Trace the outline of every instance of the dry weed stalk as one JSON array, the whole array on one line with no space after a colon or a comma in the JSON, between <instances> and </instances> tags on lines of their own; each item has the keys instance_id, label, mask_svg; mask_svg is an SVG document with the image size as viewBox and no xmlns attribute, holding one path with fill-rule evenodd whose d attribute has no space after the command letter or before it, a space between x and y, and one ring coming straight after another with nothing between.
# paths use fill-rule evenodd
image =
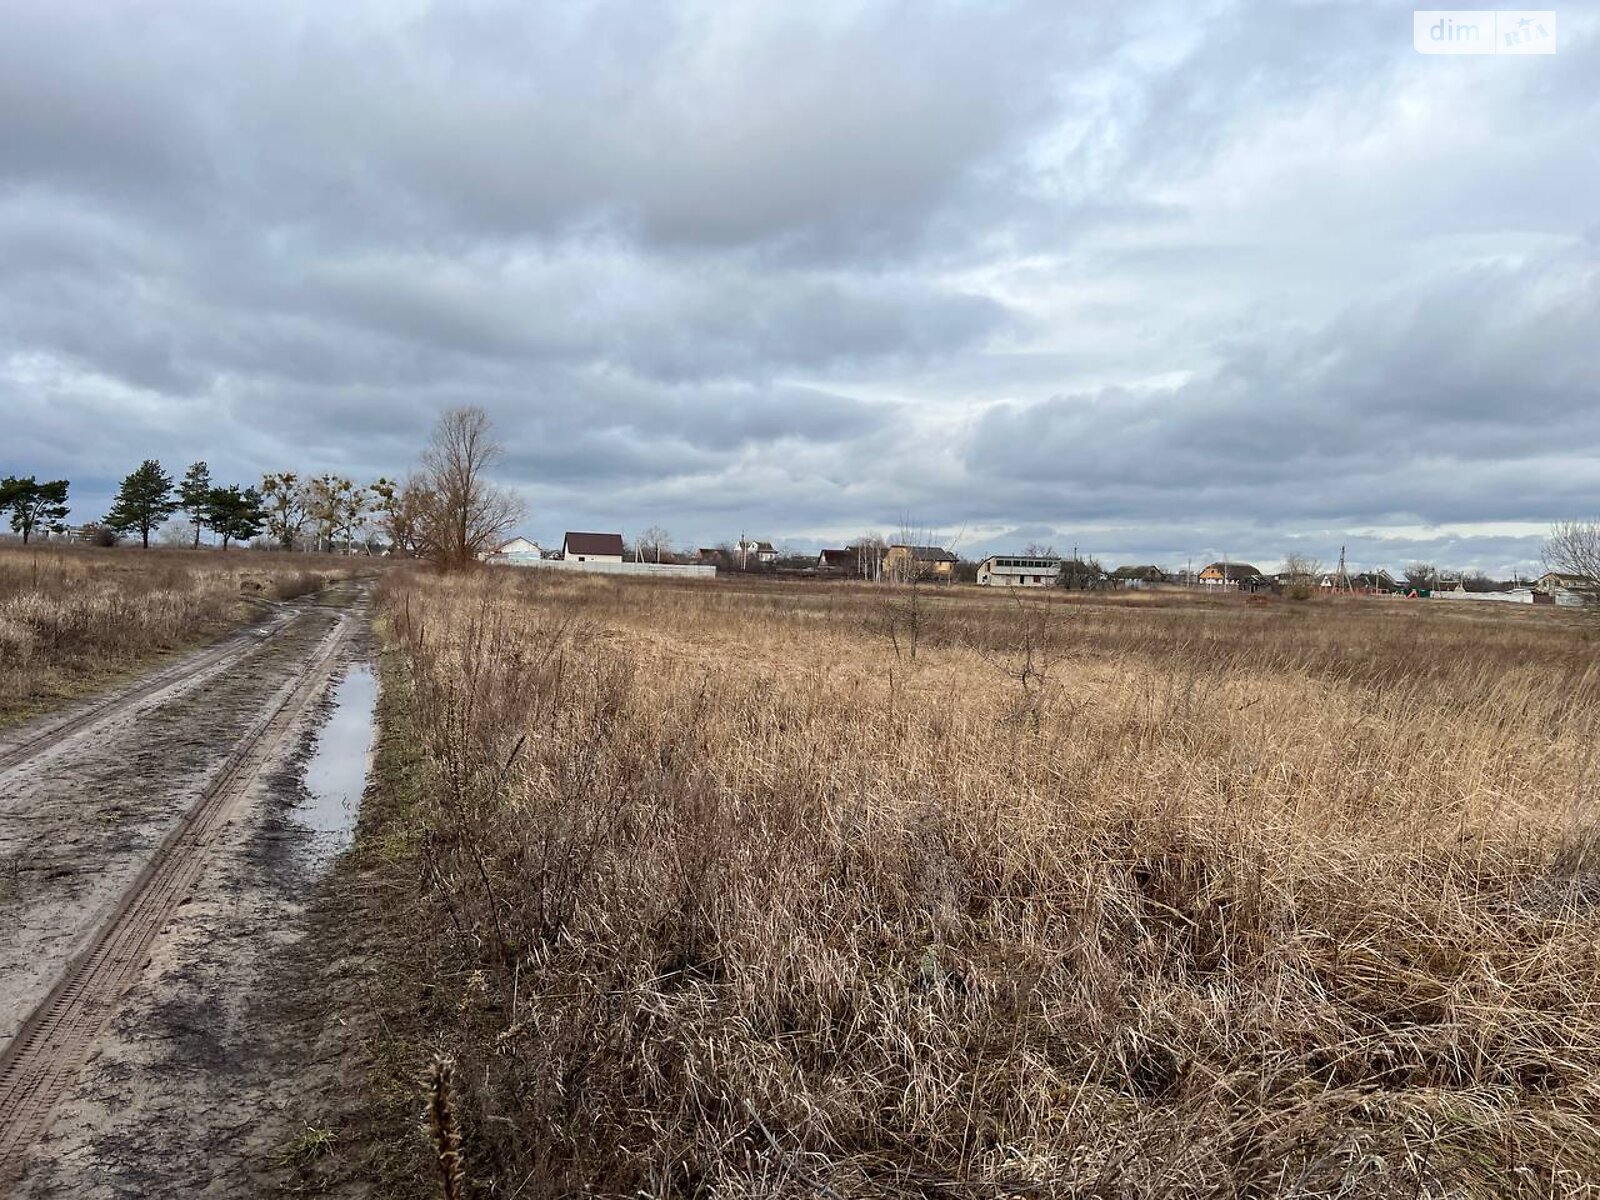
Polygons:
<instances>
[{"instance_id":1,"label":"dry weed stalk","mask_svg":"<svg viewBox=\"0 0 1600 1200\"><path fill-rule=\"evenodd\" d=\"M462 1200L465 1194L465 1172L461 1146L462 1140L455 1113L452 1091L453 1087L454 1063L450 1058L436 1054L430 1065L427 1082L428 1098L426 1115L429 1133L440 1175L443 1200Z\"/></svg>"}]
</instances>

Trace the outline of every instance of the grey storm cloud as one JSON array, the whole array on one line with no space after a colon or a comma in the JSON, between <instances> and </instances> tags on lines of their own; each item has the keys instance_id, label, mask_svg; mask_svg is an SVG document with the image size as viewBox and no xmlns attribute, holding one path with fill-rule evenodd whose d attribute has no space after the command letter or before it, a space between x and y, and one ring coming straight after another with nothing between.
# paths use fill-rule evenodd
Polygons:
<instances>
[{"instance_id":1,"label":"grey storm cloud","mask_svg":"<svg viewBox=\"0 0 1600 1200\"><path fill-rule=\"evenodd\" d=\"M1388 2L1155 1L1088 8L1038 0L823 0L819 4L429 3L0 3L0 471L71 477L76 518L99 516L118 477L147 455L241 479L284 467L390 475L406 469L442 407L470 402L488 409L506 445L505 478L530 500L530 533L550 539L570 524L665 525L687 543L751 532L805 548L910 521L977 551L1042 540L1161 560L1228 546L1260 557L1343 541L1377 562L1450 556L1462 566L1531 564L1543 522L1600 510L1600 216L1600 15L1593 2L1562 9L1560 53L1536 59L1422 57L1410 48L1410 11Z\"/></svg>"},{"instance_id":2,"label":"grey storm cloud","mask_svg":"<svg viewBox=\"0 0 1600 1200\"><path fill-rule=\"evenodd\" d=\"M1154 520L1173 512L1211 511L1221 518L1251 502L1264 511L1329 522L1392 519L1429 524L1504 519L1541 520L1561 511L1586 511L1600 492L1600 458L1585 453L1558 472L1551 463L1600 444L1600 381L1594 340L1600 329L1600 246L1591 243L1514 266L1480 265L1445 274L1410 296L1358 303L1325 326L1299 336L1252 338L1231 345L1221 365L1181 384L1136 392L1116 387L986 410L967 445L966 467L975 478L1009 475L1004 495L1055 493L1064 512L1100 518L1132 513Z\"/></svg>"}]
</instances>

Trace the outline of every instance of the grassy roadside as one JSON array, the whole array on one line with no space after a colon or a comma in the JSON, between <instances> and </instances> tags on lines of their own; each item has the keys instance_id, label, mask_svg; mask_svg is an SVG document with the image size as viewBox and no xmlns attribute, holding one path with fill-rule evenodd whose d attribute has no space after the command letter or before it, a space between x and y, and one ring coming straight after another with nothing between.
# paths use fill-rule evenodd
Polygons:
<instances>
[{"instance_id":1,"label":"grassy roadside","mask_svg":"<svg viewBox=\"0 0 1600 1200\"><path fill-rule=\"evenodd\" d=\"M34 685L29 694L22 698L0 697L0 729L49 714L73 702L123 687L187 654L207 648L240 629L253 625L266 618L267 610L241 603L234 619L216 623L174 642L151 647L141 653L96 665L80 665L69 671L54 671Z\"/></svg>"},{"instance_id":2,"label":"grassy roadside","mask_svg":"<svg viewBox=\"0 0 1600 1200\"><path fill-rule=\"evenodd\" d=\"M294 1195L378 1195L402 1199L434 1195L427 1143L421 1131L422 1077L431 1053L428 1034L433 996L418 962L425 916L417 885L419 824L418 807L424 787L424 764L414 724L413 696L403 655L394 644L389 623L381 614L374 622L375 665L380 684L373 775L359 815L354 844L325 881L308 914L309 931L291 965L286 991L315 998L286 1025L288 1035L301 1041L306 1065L293 1126L298 1132L282 1147L280 1188Z\"/></svg>"},{"instance_id":3,"label":"grassy roadside","mask_svg":"<svg viewBox=\"0 0 1600 1200\"><path fill-rule=\"evenodd\" d=\"M26 548L0 547L0 727L47 712L75 699L117 685L180 654L199 648L259 618L271 602L288 600L358 573L351 561L315 556L245 552L100 550L84 547Z\"/></svg>"}]
</instances>

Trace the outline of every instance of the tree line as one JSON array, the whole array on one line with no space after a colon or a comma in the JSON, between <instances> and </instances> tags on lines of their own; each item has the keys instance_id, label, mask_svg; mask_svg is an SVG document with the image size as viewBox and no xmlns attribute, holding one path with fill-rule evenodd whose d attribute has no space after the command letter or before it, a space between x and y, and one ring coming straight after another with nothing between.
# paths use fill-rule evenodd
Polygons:
<instances>
[{"instance_id":1,"label":"tree line","mask_svg":"<svg viewBox=\"0 0 1600 1200\"><path fill-rule=\"evenodd\" d=\"M449 409L439 418L417 468L401 482L383 476L368 485L331 473L304 477L293 471L264 474L259 486L215 485L206 461L191 464L181 481L175 481L156 459L146 460L124 479L102 526L111 535L137 533L146 548L151 534L181 510L192 525L194 546L209 527L225 547L266 535L279 549L301 548L309 527L318 550L373 548L365 535L374 528L391 555L429 558L447 566L464 566L496 548L524 515L515 493L491 483L490 472L505 456L484 410L475 406ZM0 513L9 514L11 527L27 543L36 531L65 531L69 481L8 476L0 480ZM1569 521L1556 524L1541 550L1547 568L1589 582L1589 594L1600 590L1600 521ZM660 560L669 552L667 531L654 526L637 540L636 556ZM1099 562L1073 558L1061 582L1069 587L1104 574ZM1320 563L1294 554L1285 563L1290 575L1320 574ZM1409 582L1437 581L1441 573L1432 564L1414 563L1405 572ZM880 562L884 539L868 533L854 548ZM1490 582L1467 576L1467 588ZM1023 553L1050 552L1031 545Z\"/></svg>"},{"instance_id":2,"label":"tree line","mask_svg":"<svg viewBox=\"0 0 1600 1200\"><path fill-rule=\"evenodd\" d=\"M389 554L432 558L447 565L462 565L495 548L522 516L522 505L513 493L490 482L489 473L504 454L481 407L454 408L442 415L416 469L401 481L383 477L366 484L333 472L307 476L291 470L265 474L257 485L217 484L205 460L191 464L180 480L173 477L157 459L147 459L122 480L106 517L88 527L113 544L119 536L137 536L146 549L152 535L180 512L192 529L192 545L200 547L203 531L210 530L224 548L264 537L281 550L372 551L375 537ZM69 480L39 481L33 476L0 479L0 509L26 544L36 532L61 533L67 529Z\"/></svg>"}]
</instances>

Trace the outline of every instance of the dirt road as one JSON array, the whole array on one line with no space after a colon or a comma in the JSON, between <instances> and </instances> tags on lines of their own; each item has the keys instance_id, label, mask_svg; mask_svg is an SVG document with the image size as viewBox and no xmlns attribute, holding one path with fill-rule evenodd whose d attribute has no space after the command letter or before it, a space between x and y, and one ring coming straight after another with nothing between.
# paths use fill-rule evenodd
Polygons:
<instances>
[{"instance_id":1,"label":"dirt road","mask_svg":"<svg viewBox=\"0 0 1600 1200\"><path fill-rule=\"evenodd\" d=\"M303 797L300 775L333 681L365 647L367 608L362 586L348 582L277 610L248 630L62 715L0 734L0 1196L238 1195L248 1193L247 1173L275 1151L263 1141L283 1137L270 1118L282 1086L272 1075L272 1031L252 1027L247 1009L271 984L275 949L291 941L315 860L293 815Z\"/></svg>"}]
</instances>

